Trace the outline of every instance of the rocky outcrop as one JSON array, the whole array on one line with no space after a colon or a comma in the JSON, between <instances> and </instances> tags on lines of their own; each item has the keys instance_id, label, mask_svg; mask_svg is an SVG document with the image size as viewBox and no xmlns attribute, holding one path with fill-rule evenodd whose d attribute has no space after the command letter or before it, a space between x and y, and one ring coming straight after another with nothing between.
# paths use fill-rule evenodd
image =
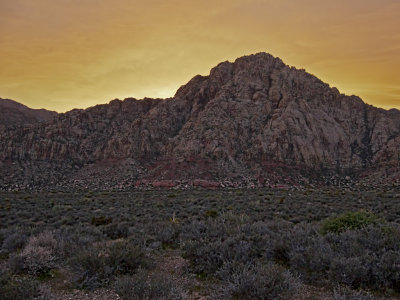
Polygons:
<instances>
[{"instance_id":1,"label":"rocky outcrop","mask_svg":"<svg viewBox=\"0 0 400 300\"><path fill-rule=\"evenodd\" d=\"M253 181L259 184L284 183L301 183L337 175L351 176L388 169L398 172L400 155L400 112L395 109L388 111L368 105L356 96L346 96L303 70L287 66L279 59L265 53L238 58L234 63L224 62L212 69L209 76L196 76L188 83L180 88L174 97L169 99L134 99L116 100L84 110L75 110L56 116L53 120L35 124L27 128L9 128L0 135L0 167L7 171L1 173L0 186L7 188L18 185L75 184L100 186L105 184L130 186L143 179L164 185L173 182L167 180L202 180L217 185L225 180L237 182Z\"/></svg>"},{"instance_id":2,"label":"rocky outcrop","mask_svg":"<svg viewBox=\"0 0 400 300\"><path fill-rule=\"evenodd\" d=\"M5 127L16 126L27 125L49 120L57 115L57 113L53 111L49 111L44 109L32 109L24 105L9 99L0 99L0 127L4 128Z\"/></svg>"}]
</instances>

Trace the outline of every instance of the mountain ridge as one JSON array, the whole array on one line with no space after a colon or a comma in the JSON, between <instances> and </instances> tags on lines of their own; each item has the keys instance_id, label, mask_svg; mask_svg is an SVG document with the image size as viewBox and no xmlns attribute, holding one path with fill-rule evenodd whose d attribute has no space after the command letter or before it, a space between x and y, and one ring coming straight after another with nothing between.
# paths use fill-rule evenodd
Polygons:
<instances>
[{"instance_id":1,"label":"mountain ridge","mask_svg":"<svg viewBox=\"0 0 400 300\"><path fill-rule=\"evenodd\" d=\"M2 126L4 127L26 125L31 124L48 120L57 115L57 112L44 109L32 109L27 106L13 100L0 98L0 127Z\"/></svg>"},{"instance_id":2,"label":"mountain ridge","mask_svg":"<svg viewBox=\"0 0 400 300\"><path fill-rule=\"evenodd\" d=\"M167 180L184 181L201 179L215 182L230 181L266 184L282 182L303 184L324 174L328 176L343 175L359 175L374 170L398 170L400 147L400 111L380 109L366 104L358 97L344 95L304 70L287 66L280 59L264 53L237 58L234 63L222 62L213 68L208 76L197 75L178 89L174 97L166 99L137 99L114 100L107 104L99 105L83 110L74 110L58 115L51 121L32 125L29 130L15 129L6 130L0 137L5 142L1 147L0 163L7 171L0 179L0 184L7 189L16 185L31 186L42 186L51 182L67 185L76 182L84 186L98 186L105 182L112 186L133 186L139 182ZM40 170L48 170L39 176Z\"/></svg>"}]
</instances>

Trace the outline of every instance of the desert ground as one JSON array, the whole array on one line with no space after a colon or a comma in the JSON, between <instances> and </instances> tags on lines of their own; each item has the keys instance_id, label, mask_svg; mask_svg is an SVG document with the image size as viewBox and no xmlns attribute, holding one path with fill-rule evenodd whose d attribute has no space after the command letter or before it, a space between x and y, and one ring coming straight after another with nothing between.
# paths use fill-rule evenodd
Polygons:
<instances>
[{"instance_id":1,"label":"desert ground","mask_svg":"<svg viewBox=\"0 0 400 300\"><path fill-rule=\"evenodd\" d=\"M328 188L246 189L192 189L188 190L168 189L139 190L112 192L83 191L71 192L46 191L38 192L1 192L0 197L0 271L0 299L267 299L304 299L398 299L400 290L400 188L396 186L379 187L358 189L334 187Z\"/></svg>"}]
</instances>

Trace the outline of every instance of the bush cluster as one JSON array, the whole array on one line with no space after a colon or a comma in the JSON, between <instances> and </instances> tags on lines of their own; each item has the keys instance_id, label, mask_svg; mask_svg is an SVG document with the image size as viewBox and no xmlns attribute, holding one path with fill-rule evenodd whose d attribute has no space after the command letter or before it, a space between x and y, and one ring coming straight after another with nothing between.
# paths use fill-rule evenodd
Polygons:
<instances>
[{"instance_id":1,"label":"bush cluster","mask_svg":"<svg viewBox=\"0 0 400 300\"><path fill-rule=\"evenodd\" d=\"M373 223L369 225L337 233L322 234L320 225L314 224L299 224L292 226L280 222L244 224L222 218L217 218L208 222L195 222L184 227L181 234L182 246L185 251L185 257L191 261L193 272L202 277L215 277L226 281L226 270L227 266L251 264L265 264L273 262L287 268L293 274L298 274L303 282L308 284L337 285L347 286L354 289L391 290L400 291L400 227L396 224Z\"/></svg>"},{"instance_id":2,"label":"bush cluster","mask_svg":"<svg viewBox=\"0 0 400 300\"><path fill-rule=\"evenodd\" d=\"M385 290L392 289L396 291L400 291L400 246L400 227L394 224L388 227L387 225L371 226L356 230L350 230L337 234L321 235L314 230L314 234L303 234L296 244L288 243L287 248L290 269L299 273L304 280L310 283L320 282L322 281L345 285L354 288L364 288L376 290ZM298 234L296 228L290 233L289 237Z\"/></svg>"},{"instance_id":3,"label":"bush cluster","mask_svg":"<svg viewBox=\"0 0 400 300\"><path fill-rule=\"evenodd\" d=\"M40 289L38 281L30 277L15 277L11 276L11 274L6 271L2 270L0 273L0 299L5 300L24 300L35 299L40 296Z\"/></svg>"},{"instance_id":4,"label":"bush cluster","mask_svg":"<svg viewBox=\"0 0 400 300\"><path fill-rule=\"evenodd\" d=\"M373 225L377 224L382 221L381 219L371 212L360 211L358 212L350 212L340 215L336 217L329 218L322 223L321 230L323 234L332 233L340 233L349 230L359 229L365 227L369 225Z\"/></svg>"},{"instance_id":5,"label":"bush cluster","mask_svg":"<svg viewBox=\"0 0 400 300\"><path fill-rule=\"evenodd\" d=\"M273 263L249 265L249 264L240 264L235 263L235 266L231 266L232 262L228 262L226 266L223 266L219 272L219 275L223 275L224 281L223 285L220 286L215 293L215 299L260 299L292 299L294 295L300 292L302 286L299 280L283 267Z\"/></svg>"},{"instance_id":6,"label":"bush cluster","mask_svg":"<svg viewBox=\"0 0 400 300\"><path fill-rule=\"evenodd\" d=\"M37 275L42 274L47 272L56 266L56 256L57 242L52 232L45 231L41 233L36 236L31 236L28 240L22 251L11 257L9 263L15 273L21 273L25 271L31 275Z\"/></svg>"},{"instance_id":7,"label":"bush cluster","mask_svg":"<svg viewBox=\"0 0 400 300\"><path fill-rule=\"evenodd\" d=\"M311 286L323 286L327 295L333 299L373 299L367 290L379 295L400 293L400 205L393 199L398 192L392 191L324 191L316 192L260 190L236 191L191 191L177 192L170 196L170 191L140 191L102 194L94 192L84 199L81 193L40 193L28 195L8 193L9 210L0 210L2 222L0 229L0 267L6 269L0 273L0 299L26 299L44 297L42 280L52 280L49 275L62 276L69 280L66 286L90 290L101 287L114 288L123 299L184 299L189 297L189 289L176 274L166 274L164 269L152 268L152 261L159 263L168 255L181 255L188 260L190 274L184 274L186 280L199 284L212 299L290 299L302 293L304 284ZM4 198L0 198L0 205L4 205Z\"/></svg>"},{"instance_id":8,"label":"bush cluster","mask_svg":"<svg viewBox=\"0 0 400 300\"><path fill-rule=\"evenodd\" d=\"M116 291L121 298L125 300L140 300L163 299L179 300L183 299L187 299L187 295L183 288L182 284L170 277L163 276L162 274L150 274L146 271L140 269L137 273L131 276L124 276L117 279L115 285Z\"/></svg>"},{"instance_id":9,"label":"bush cluster","mask_svg":"<svg viewBox=\"0 0 400 300\"><path fill-rule=\"evenodd\" d=\"M71 269L73 276L72 281L77 288L86 289L92 290L99 287L108 285L117 276L134 274L138 268L148 268L152 266L149 260L141 249L128 242L118 242L113 244L109 248L99 247L91 248L78 254L71 259L68 264Z\"/></svg>"}]
</instances>

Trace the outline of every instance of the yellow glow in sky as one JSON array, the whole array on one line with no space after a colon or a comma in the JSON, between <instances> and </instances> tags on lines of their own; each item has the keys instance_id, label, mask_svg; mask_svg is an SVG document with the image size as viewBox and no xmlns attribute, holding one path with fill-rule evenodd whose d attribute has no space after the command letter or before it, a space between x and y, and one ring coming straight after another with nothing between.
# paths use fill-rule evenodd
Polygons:
<instances>
[{"instance_id":1,"label":"yellow glow in sky","mask_svg":"<svg viewBox=\"0 0 400 300\"><path fill-rule=\"evenodd\" d=\"M394 0L215 0L192 1L178 0L0 0L0 98L10 98L34 108L45 108L62 112L75 108L83 108L108 101L115 98L171 97L179 87L197 74L207 75L212 67L225 60L231 61L240 56L263 51L279 57L287 64L302 68L345 93L359 95L367 103L386 108L400 107L400 1Z\"/></svg>"}]
</instances>

